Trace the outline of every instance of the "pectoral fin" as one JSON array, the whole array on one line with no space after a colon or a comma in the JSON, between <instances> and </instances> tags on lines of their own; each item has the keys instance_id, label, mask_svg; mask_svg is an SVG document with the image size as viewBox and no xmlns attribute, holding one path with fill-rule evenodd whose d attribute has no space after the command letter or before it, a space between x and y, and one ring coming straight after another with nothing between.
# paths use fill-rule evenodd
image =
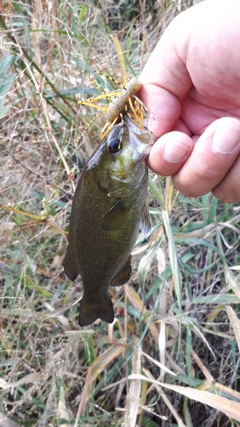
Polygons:
<instances>
[{"instance_id":1,"label":"pectoral fin","mask_svg":"<svg viewBox=\"0 0 240 427\"><path fill-rule=\"evenodd\" d=\"M130 279L131 271L131 256L129 256L129 257L123 266L119 269L114 277L111 282L110 286L120 286L125 284Z\"/></svg>"},{"instance_id":2,"label":"pectoral fin","mask_svg":"<svg viewBox=\"0 0 240 427\"><path fill-rule=\"evenodd\" d=\"M149 212L145 204L142 213L142 215L139 226L141 231L146 237L146 238L150 235L151 231L151 225Z\"/></svg>"},{"instance_id":3,"label":"pectoral fin","mask_svg":"<svg viewBox=\"0 0 240 427\"><path fill-rule=\"evenodd\" d=\"M118 224L121 213L123 213L130 210L132 206L133 202L132 200L127 200L119 198L116 202L115 202L106 214L102 220L99 225L102 230L109 230L113 223Z\"/></svg>"}]
</instances>

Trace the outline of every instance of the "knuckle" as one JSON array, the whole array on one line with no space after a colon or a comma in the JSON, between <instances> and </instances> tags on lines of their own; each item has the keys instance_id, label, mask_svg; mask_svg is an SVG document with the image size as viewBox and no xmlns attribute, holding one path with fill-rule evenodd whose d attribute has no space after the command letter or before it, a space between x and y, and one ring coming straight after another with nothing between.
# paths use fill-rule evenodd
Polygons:
<instances>
[{"instance_id":1,"label":"knuckle","mask_svg":"<svg viewBox=\"0 0 240 427\"><path fill-rule=\"evenodd\" d=\"M218 187L212 190L212 194L220 201L231 204L232 203L239 202L240 200L240 194L238 194L232 191L230 193L229 188L226 190L222 190L220 185Z\"/></svg>"}]
</instances>

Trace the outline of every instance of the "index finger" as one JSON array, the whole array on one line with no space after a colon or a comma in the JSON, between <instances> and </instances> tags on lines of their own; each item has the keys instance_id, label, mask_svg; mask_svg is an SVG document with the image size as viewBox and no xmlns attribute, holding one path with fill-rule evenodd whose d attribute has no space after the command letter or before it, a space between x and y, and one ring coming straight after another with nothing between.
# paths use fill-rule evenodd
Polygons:
<instances>
[{"instance_id":1,"label":"index finger","mask_svg":"<svg viewBox=\"0 0 240 427\"><path fill-rule=\"evenodd\" d=\"M148 126L155 136L159 137L168 132L172 129L175 123L179 117L181 112L181 105L179 99L173 94L162 87L152 83L144 82L144 78L140 76L139 80L141 81L142 85L139 92L139 96L148 109L150 113L149 122ZM153 119L151 121L151 115Z\"/></svg>"},{"instance_id":2,"label":"index finger","mask_svg":"<svg viewBox=\"0 0 240 427\"><path fill-rule=\"evenodd\" d=\"M181 100L186 94L192 86L192 82L190 77L184 60L187 49L188 31L183 32L182 23L182 16L186 12L175 18L166 30L152 53L139 77L142 86L139 92L140 97L151 113L159 123L159 125L154 124L151 129L158 137L171 130L179 117L181 112Z\"/></svg>"}]
</instances>

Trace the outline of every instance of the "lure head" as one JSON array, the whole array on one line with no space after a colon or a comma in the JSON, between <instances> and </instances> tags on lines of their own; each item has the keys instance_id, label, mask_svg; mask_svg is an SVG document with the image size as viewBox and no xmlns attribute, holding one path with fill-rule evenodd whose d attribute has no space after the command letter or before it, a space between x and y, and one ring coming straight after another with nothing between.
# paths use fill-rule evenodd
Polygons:
<instances>
[{"instance_id":1,"label":"lure head","mask_svg":"<svg viewBox=\"0 0 240 427\"><path fill-rule=\"evenodd\" d=\"M128 97L129 96L136 94L139 91L141 87L141 83L140 82L137 78L134 77L130 79L126 86L126 92L128 93Z\"/></svg>"}]
</instances>

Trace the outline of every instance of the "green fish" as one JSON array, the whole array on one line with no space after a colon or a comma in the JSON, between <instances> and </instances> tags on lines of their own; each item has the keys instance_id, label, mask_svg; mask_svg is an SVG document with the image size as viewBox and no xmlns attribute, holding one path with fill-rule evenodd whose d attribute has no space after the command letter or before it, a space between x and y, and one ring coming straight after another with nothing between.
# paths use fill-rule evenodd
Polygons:
<instances>
[{"instance_id":1,"label":"green fish","mask_svg":"<svg viewBox=\"0 0 240 427\"><path fill-rule=\"evenodd\" d=\"M140 129L130 118L126 117L119 123L114 125L91 157L83 170L74 195L69 227L68 248L64 263L65 273L72 282L80 274L82 278L84 291L79 310L79 326L86 326L92 323L98 318L109 323L113 323L114 317L113 305L109 293L109 286L117 286L125 284L130 279L131 267L131 252L136 242L140 228L147 236L150 231L149 213L145 205L148 183L148 172L146 164L146 160L149 153L151 135L149 131Z\"/></svg>"}]
</instances>

